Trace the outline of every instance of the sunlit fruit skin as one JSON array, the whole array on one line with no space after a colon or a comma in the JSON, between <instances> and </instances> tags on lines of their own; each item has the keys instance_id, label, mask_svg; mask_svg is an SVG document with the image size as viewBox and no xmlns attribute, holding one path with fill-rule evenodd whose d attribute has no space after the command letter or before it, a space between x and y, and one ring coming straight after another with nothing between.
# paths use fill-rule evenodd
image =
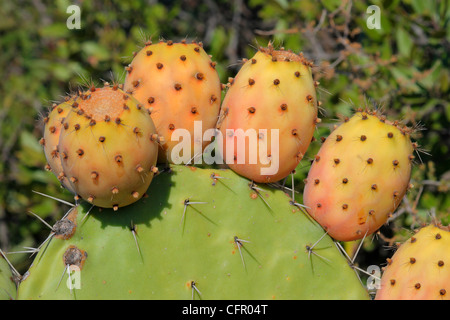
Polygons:
<instances>
[{"instance_id":1,"label":"sunlit fruit skin","mask_svg":"<svg viewBox=\"0 0 450 320\"><path fill-rule=\"evenodd\" d=\"M315 157L307 178L303 196L303 200L310 215L320 223L335 240L346 241L360 239L377 231L388 219L393 213L401 202L409 186L414 149L407 129L386 121L386 117L378 116L374 113L358 112L352 117L347 119L328 136Z\"/></svg>"},{"instance_id":2,"label":"sunlit fruit skin","mask_svg":"<svg viewBox=\"0 0 450 320\"><path fill-rule=\"evenodd\" d=\"M444 227L437 225L431 224L422 228L413 236L399 247L388 263L381 278L380 287L376 295L376 300L450 300L450 236L449 227Z\"/></svg>"},{"instance_id":3,"label":"sunlit fruit skin","mask_svg":"<svg viewBox=\"0 0 450 320\"><path fill-rule=\"evenodd\" d=\"M53 104L52 109L44 119L44 125L43 136L40 142L43 147L44 152L48 165L45 167L54 174L58 179L63 187L75 194L75 190L70 182L63 173L62 165L59 150L59 142L60 134L63 129L62 126L65 118L72 109L72 105L77 98L73 96L71 97L67 97L64 102L57 104Z\"/></svg>"},{"instance_id":4,"label":"sunlit fruit skin","mask_svg":"<svg viewBox=\"0 0 450 320\"><path fill-rule=\"evenodd\" d=\"M275 50L270 44L268 48L262 48L250 59L245 62L234 79L230 80L222 105L218 126L223 138L223 158L230 168L239 174L254 181L265 183L278 181L284 178L294 170L304 155L311 142L316 124L320 120L317 118L318 104L315 88L316 84L312 79L311 63L302 56L283 50ZM247 139L243 151L239 151L238 139L235 134L237 130L252 131L256 132L256 145ZM263 172L271 167L275 170ZM234 143L234 148L226 147Z\"/></svg>"},{"instance_id":5,"label":"sunlit fruit skin","mask_svg":"<svg viewBox=\"0 0 450 320\"><path fill-rule=\"evenodd\" d=\"M163 137L165 143L161 145L158 163L184 163L177 152L172 153L173 147L179 143L178 139L172 139L172 134L178 129L188 130L191 140L191 145L189 157L183 154L181 158L191 159L195 156L199 156L206 146L210 141L202 139L204 132L209 129L214 129L219 115L222 87L218 73L215 68L216 64L204 50L201 43L188 43L184 41L178 43L161 41L156 43L148 42L134 57L130 65L126 69L127 73L123 90L130 93L150 111L158 133ZM194 125L196 121L201 124L200 137L195 138Z\"/></svg>"},{"instance_id":6,"label":"sunlit fruit skin","mask_svg":"<svg viewBox=\"0 0 450 320\"><path fill-rule=\"evenodd\" d=\"M72 105L72 109L65 119L59 141L59 149L64 175L72 185L78 196L97 206L117 209L137 201L144 195L154 175L158 149L158 141L155 127L147 110L136 100L131 96L115 86L111 87L107 86L103 88L94 88L82 93Z\"/></svg>"}]
</instances>

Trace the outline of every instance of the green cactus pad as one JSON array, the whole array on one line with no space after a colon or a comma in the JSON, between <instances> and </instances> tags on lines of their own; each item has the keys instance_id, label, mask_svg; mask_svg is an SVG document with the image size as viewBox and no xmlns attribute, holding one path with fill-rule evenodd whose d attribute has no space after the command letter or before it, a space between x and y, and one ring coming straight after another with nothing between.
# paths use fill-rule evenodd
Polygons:
<instances>
[{"instance_id":1,"label":"green cactus pad","mask_svg":"<svg viewBox=\"0 0 450 320\"><path fill-rule=\"evenodd\" d=\"M12 300L16 298L17 292L16 286L14 280L10 267L7 262L0 253L0 300Z\"/></svg>"},{"instance_id":2,"label":"green cactus pad","mask_svg":"<svg viewBox=\"0 0 450 320\"><path fill-rule=\"evenodd\" d=\"M256 186L229 170L217 170L178 166L173 166L155 177L145 197L136 203L120 209L121 213L95 207L86 215L91 206L85 203L73 209L70 216L77 224L75 233L68 239L60 234L44 245L19 288L19 299L201 299L206 300L229 299L368 299L367 291L328 235L324 235L323 229L292 204L290 197L282 191L261 185ZM73 272L70 279L74 284L80 284L80 289L68 289L68 273L64 271L68 263L82 270ZM306 250L320 240L311 251Z\"/></svg>"}]
</instances>

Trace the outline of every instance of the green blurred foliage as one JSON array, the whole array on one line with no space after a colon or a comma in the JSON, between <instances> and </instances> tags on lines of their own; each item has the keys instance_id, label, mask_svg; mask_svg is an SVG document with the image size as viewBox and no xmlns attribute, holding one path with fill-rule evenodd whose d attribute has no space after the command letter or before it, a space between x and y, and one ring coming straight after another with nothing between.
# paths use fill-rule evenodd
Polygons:
<instances>
[{"instance_id":1,"label":"green blurred foliage","mask_svg":"<svg viewBox=\"0 0 450 320\"><path fill-rule=\"evenodd\" d=\"M313 0L296 1L280 0L219 0L127 1L109 0L105 1L32 0L3 2L0 8L0 98L0 247L8 251L22 250L23 246L36 247L46 238L48 231L29 211L34 212L52 224L67 210L67 206L36 194L33 190L73 202L72 196L60 187L56 177L43 170L46 161L39 144L42 128L41 120L53 102L61 101L67 93L92 82L96 84L114 80L120 82L124 81L124 67L131 61L133 54L149 39L195 40L204 42L204 49L218 62L217 69L224 84L237 73L243 58L251 58L257 47L272 41L275 46L302 52L315 63L315 79L321 83L318 92L321 102L322 120L307 155L296 170L295 183L299 201L311 159L320 146L320 137L327 136L341 115L349 115L357 107L375 107L383 110L390 119L400 119L406 124L417 129L414 138L425 152L417 154L412 179L413 187L397 212L396 217L375 239L368 239L364 248L368 255L361 257L361 264L382 264L388 253L381 247L403 240L410 235L410 230L434 216L449 224L450 201L449 192L450 110L449 98L450 84L450 5L448 0L321 1ZM70 15L66 10L72 3L81 7L81 29L67 29L66 22ZM369 4L380 7L381 29L369 29L367 24ZM29 261L25 255L10 255L13 261L23 272Z\"/></svg>"}]
</instances>

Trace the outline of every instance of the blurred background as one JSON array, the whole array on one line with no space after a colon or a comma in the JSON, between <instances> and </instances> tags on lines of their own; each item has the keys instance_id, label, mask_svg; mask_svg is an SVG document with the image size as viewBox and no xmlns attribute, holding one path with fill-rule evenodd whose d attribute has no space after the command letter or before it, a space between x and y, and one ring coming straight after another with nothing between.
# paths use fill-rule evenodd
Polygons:
<instances>
[{"instance_id":1,"label":"blurred background","mask_svg":"<svg viewBox=\"0 0 450 320\"><path fill-rule=\"evenodd\" d=\"M103 80L124 82L124 66L131 62L133 52L138 51L148 39L194 40L203 42L205 50L213 56L223 84L236 74L243 58L251 58L259 46L266 46L270 40L276 46L302 53L314 62L314 78L321 83L318 92L322 104L321 115L322 121L315 135L317 141L312 144L296 171L295 186L300 200L310 162L320 146L320 137L326 137L341 115L350 115L358 106L382 108L390 120L398 119L417 130L413 136L422 150L416 157L411 181L414 186L407 195L391 221L375 235L365 240L356 261L363 270L370 265L383 266L397 243L410 237L413 229L436 218L448 225L450 218L450 125L450 0L337 1L242 0L222 1L202 0L146 1L18 0L1 2L0 8L0 176L0 248L6 252L22 251L24 247L37 247L48 235L50 230L28 212L34 212L51 225L65 213L68 206L35 193L40 192L73 202L73 197L61 188L57 179L44 169L46 162L39 140L42 135L42 119L53 102L59 102L71 90L92 81L100 86ZM8 257L21 273L25 272L31 262L30 254L10 253ZM74 11L66 10L72 5L79 6L80 12L79 29L71 29ZM345 243L348 252L352 255L360 243ZM367 11L370 5L376 5L379 11Z\"/></svg>"}]
</instances>

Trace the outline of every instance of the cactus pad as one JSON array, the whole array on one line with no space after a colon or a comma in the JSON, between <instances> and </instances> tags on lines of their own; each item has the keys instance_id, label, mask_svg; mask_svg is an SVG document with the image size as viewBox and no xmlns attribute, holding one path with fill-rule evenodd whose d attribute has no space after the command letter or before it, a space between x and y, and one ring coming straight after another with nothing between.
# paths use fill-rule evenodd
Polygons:
<instances>
[{"instance_id":1,"label":"cactus pad","mask_svg":"<svg viewBox=\"0 0 450 320\"><path fill-rule=\"evenodd\" d=\"M77 223L76 232L66 239L54 238L39 252L19 290L19 299L263 299L368 299L367 292L341 253L323 229L295 206L288 195L279 190L256 185L229 170L202 169L175 165L155 177L148 191L149 196L120 210L120 214L111 214L111 209L101 209L86 204L78 205L71 213ZM72 282L79 281L80 289L68 288L68 269L75 270L71 275Z\"/></svg>"}]
</instances>

